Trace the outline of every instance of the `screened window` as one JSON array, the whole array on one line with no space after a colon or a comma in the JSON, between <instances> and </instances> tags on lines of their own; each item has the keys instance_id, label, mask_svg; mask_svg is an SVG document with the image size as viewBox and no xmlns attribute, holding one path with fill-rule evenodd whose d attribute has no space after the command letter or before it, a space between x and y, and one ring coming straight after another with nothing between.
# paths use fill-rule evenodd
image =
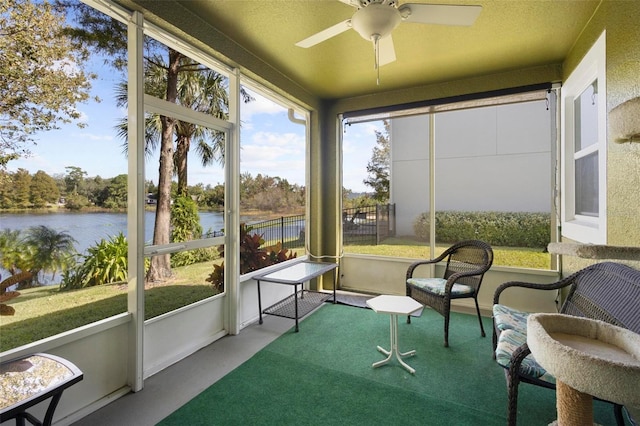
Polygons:
<instances>
[{"instance_id":1,"label":"screened window","mask_svg":"<svg viewBox=\"0 0 640 426\"><path fill-rule=\"evenodd\" d=\"M242 102L240 106L240 218L241 224L240 243L246 260L239 266L241 275L252 271L259 264L257 269L305 255L306 227L306 140L307 124L306 113L288 102L260 89L249 81L244 80L242 87Z\"/></svg>"},{"instance_id":2,"label":"screened window","mask_svg":"<svg viewBox=\"0 0 640 426\"><path fill-rule=\"evenodd\" d=\"M436 255L455 242L466 239L482 239L495 247L495 265L545 269L552 269L551 258L545 249L554 236L552 229L554 210L553 200L555 148L555 92L545 90L458 104L435 105L418 110L401 111L388 115L387 120L366 122L357 120L345 126L343 141L344 182L358 182L353 176L359 173L360 181L368 181L376 171L375 162L376 138L384 134L384 122L388 120L389 165L388 169L389 205L392 210L390 225L379 219L369 228L375 236L370 243L350 244L356 232L364 233L366 228L360 223L343 222L344 252L389 256L425 258ZM359 206L374 198L375 192L365 186L360 194ZM345 184L344 204L349 206L349 197L354 198ZM362 137L367 125L374 129L368 137ZM392 230L388 235L381 235L380 228Z\"/></svg>"},{"instance_id":3,"label":"screened window","mask_svg":"<svg viewBox=\"0 0 640 426\"><path fill-rule=\"evenodd\" d=\"M76 45L61 30L62 26L79 27L80 2L69 2L69 8L56 9L44 4L37 7L36 15L20 17L17 13L15 24L35 22L36 26L28 31L6 31L12 44L27 36L31 54L22 59L32 61L15 72L0 78L20 79L20 72L38 74L38 79L29 78L30 86L25 93L13 92L35 103L41 94L68 107L78 115L69 121L56 121L57 127L31 134L34 143L25 144L31 153L8 162L6 171L0 171L0 208L21 213L3 214L0 223L0 283L15 282L7 290L16 290L21 294L6 303L14 309L14 315L0 317L0 352L71 330L127 311L127 156L116 128L122 112L117 100L119 82L126 77L126 66L115 64L115 56L127 56L126 43L112 55L106 54L85 38ZM126 27L99 11L91 10L95 19L123 32L111 34L115 40L126 41ZM9 2L11 8L19 9L25 2ZM25 273L30 273L30 278L14 281ZM36 105L43 113L48 113L46 106Z\"/></svg>"},{"instance_id":4,"label":"screened window","mask_svg":"<svg viewBox=\"0 0 640 426\"><path fill-rule=\"evenodd\" d=\"M567 80L562 90L562 119L563 127L562 150L563 154L562 217L562 232L564 236L577 241L587 243L606 243L606 141L605 122L606 118L604 62L604 34L596 43Z\"/></svg>"}]
</instances>

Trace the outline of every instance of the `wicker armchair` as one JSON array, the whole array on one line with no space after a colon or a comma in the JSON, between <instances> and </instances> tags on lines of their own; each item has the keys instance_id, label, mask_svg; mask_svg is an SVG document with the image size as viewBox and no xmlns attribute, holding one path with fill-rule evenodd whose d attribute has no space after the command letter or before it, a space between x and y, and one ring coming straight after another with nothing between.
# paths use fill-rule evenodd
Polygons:
<instances>
[{"instance_id":1,"label":"wicker armchair","mask_svg":"<svg viewBox=\"0 0 640 426\"><path fill-rule=\"evenodd\" d=\"M508 426L517 425L519 383L526 383L550 389L556 389L555 379L539 365L533 356L526 342L526 327L528 314L499 303L502 293L513 288L523 288L554 292L563 289L564 299L559 313L599 320L640 333L640 271L619 263L603 262L586 267L554 283L544 284L511 281L500 285L495 291L493 301L493 355L499 365L505 369L508 397L507 416ZM617 425L625 425L622 407L614 403L614 412Z\"/></svg>"},{"instance_id":2,"label":"wicker armchair","mask_svg":"<svg viewBox=\"0 0 640 426\"><path fill-rule=\"evenodd\" d=\"M493 261L493 252L491 246L484 242L476 240L469 240L456 243L436 258L429 260L415 262L408 268L406 276L406 295L425 305L429 306L444 316L444 346L448 348L448 335L451 299L474 298L482 336L485 337L485 332L483 326L477 299L484 274L491 266ZM418 266L437 263L446 259L446 267L443 278L414 278L413 274ZM411 323L411 318L407 317L407 323Z\"/></svg>"}]
</instances>

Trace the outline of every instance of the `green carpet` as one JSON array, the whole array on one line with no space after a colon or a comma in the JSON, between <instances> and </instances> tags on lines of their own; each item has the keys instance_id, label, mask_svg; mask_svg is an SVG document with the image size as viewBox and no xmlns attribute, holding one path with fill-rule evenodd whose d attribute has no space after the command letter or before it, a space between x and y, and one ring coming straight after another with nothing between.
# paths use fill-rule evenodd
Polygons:
<instances>
[{"instance_id":1,"label":"green carpet","mask_svg":"<svg viewBox=\"0 0 640 426\"><path fill-rule=\"evenodd\" d=\"M395 362L373 369L371 364L384 358L375 346L389 347L389 317L369 310L342 305L327 304L300 323L300 333L287 332L247 361L162 421L159 425L369 425L382 422L406 425L506 425L506 387L503 370L491 358L491 337L481 338L476 316L453 314L450 325L449 348L443 348L443 317L426 309L420 318L414 318L410 325L400 320L399 329L400 351L417 350L417 355L405 359L416 371L415 375L410 374ZM520 388L518 425L546 425L555 419L555 392L524 384ZM595 402L595 421L603 425L615 425L611 405ZM491 325L487 317L484 328L490 333Z\"/></svg>"}]
</instances>

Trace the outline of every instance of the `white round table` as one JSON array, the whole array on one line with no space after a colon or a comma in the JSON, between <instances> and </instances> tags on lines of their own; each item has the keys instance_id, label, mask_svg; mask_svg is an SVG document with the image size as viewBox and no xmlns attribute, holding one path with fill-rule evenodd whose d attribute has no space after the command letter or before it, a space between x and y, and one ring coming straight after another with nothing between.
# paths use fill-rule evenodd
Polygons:
<instances>
[{"instance_id":1,"label":"white round table","mask_svg":"<svg viewBox=\"0 0 640 426\"><path fill-rule=\"evenodd\" d=\"M399 363L408 371L412 374L415 374L415 370L403 361L402 357L413 356L417 352L414 350L403 352L399 352L398 325L398 315L406 316L411 314L424 307L420 303L407 296L381 295L366 301L367 306L377 313L384 313L390 315L390 350L387 350L377 345L377 350L386 355L387 359L373 363L371 367L375 368L387 364L395 356Z\"/></svg>"}]
</instances>

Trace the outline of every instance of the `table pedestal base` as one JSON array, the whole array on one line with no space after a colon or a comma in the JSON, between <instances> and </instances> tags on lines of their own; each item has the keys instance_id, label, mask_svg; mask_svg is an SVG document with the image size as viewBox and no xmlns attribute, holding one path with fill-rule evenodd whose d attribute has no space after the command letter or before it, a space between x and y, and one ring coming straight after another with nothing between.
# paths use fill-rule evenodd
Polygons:
<instances>
[{"instance_id":1,"label":"table pedestal base","mask_svg":"<svg viewBox=\"0 0 640 426\"><path fill-rule=\"evenodd\" d=\"M398 350L398 333L397 329L398 323L398 314L390 314L390 343L391 349L387 350L378 345L377 347L378 351L388 356L386 359L373 363L371 367L375 368L387 364L395 356L399 363L408 371L412 374L415 374L415 370L403 361L402 357L414 356L417 351L413 350L403 353Z\"/></svg>"}]
</instances>

